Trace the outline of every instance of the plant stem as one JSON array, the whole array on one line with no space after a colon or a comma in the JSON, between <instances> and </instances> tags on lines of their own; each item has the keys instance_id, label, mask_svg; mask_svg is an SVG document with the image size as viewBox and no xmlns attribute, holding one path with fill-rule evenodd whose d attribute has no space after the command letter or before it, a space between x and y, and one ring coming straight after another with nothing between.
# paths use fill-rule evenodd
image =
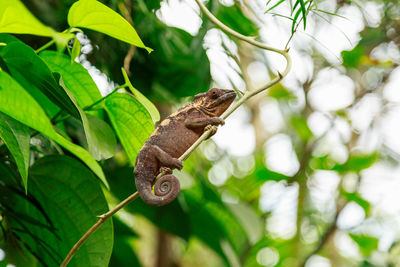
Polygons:
<instances>
[{"instance_id":1,"label":"plant stem","mask_svg":"<svg viewBox=\"0 0 400 267\"><path fill-rule=\"evenodd\" d=\"M138 192L135 192L127 198L121 202L115 207L108 212L102 215L98 216L100 219L89 229L73 247L64 260L61 264L60 267L65 267L69 262L74 255L78 250L83 243L88 239L90 235L96 231L105 221L125 206L138 197Z\"/></svg>"},{"instance_id":2,"label":"plant stem","mask_svg":"<svg viewBox=\"0 0 400 267\"><path fill-rule=\"evenodd\" d=\"M291 67L291 59L288 53L289 49L280 50L260 43L251 38L238 33L227 26L217 19L199 0L195 0L208 19L224 31L229 34L237 38L262 49L278 53L282 55L285 59L287 64L285 70L277 75L277 76L262 87L258 89L250 91L246 91L242 97L233 105L221 115L221 119L225 119L242 104L255 95L264 91L280 81L287 75ZM76 243L60 266L63 267L67 265L70 260L80 247L89 237L96 230L110 217L130 202L138 197L138 192L137 191L108 212L100 216L100 220L87 231L77 243ZM203 133L200 137L178 160L185 161L189 156L202 142L208 138L212 130L211 128ZM166 174L162 172L155 178L158 179ZM217 126L213 126L213 128L217 128ZM115 88L112 93L116 91Z\"/></svg>"},{"instance_id":3,"label":"plant stem","mask_svg":"<svg viewBox=\"0 0 400 267\"><path fill-rule=\"evenodd\" d=\"M83 108L84 111L93 110L93 106L94 107L115 93L120 89L125 87L128 86L126 83L122 85L115 88L114 88L112 92L96 101L90 105L86 107ZM59 111L53 118L51 121L53 124L56 124L70 117L70 115L68 114L61 118L57 120L56 119L61 113L61 111Z\"/></svg>"},{"instance_id":4,"label":"plant stem","mask_svg":"<svg viewBox=\"0 0 400 267\"><path fill-rule=\"evenodd\" d=\"M41 47L36 50L35 51L36 54L38 54L42 51L46 49L55 43L55 41L53 38L52 40L45 44Z\"/></svg>"},{"instance_id":5,"label":"plant stem","mask_svg":"<svg viewBox=\"0 0 400 267\"><path fill-rule=\"evenodd\" d=\"M98 104L105 100L109 97L111 96L118 91L118 90L123 88L127 86L126 82L125 84L119 86L113 89L113 91L100 99L96 101L90 105L82 109L86 110L90 110L91 109Z\"/></svg>"}]
</instances>

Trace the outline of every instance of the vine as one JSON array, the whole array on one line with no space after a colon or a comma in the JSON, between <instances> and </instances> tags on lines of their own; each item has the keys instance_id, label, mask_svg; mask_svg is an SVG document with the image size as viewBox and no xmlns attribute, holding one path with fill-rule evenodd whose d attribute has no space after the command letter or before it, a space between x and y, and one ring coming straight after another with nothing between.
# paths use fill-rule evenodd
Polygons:
<instances>
[{"instance_id":1,"label":"vine","mask_svg":"<svg viewBox=\"0 0 400 267\"><path fill-rule=\"evenodd\" d=\"M226 119L229 115L250 98L264 91L282 80L289 73L291 66L291 59L288 53L290 49L286 48L283 50L271 47L257 41L247 36L245 36L235 31L224 24L215 17L205 6L200 0L195 0L201 11L205 14L207 18L223 31L230 35L259 48L277 53L281 55L285 58L287 65L282 73L278 72L278 75L273 79L263 86L255 90L247 91L240 97L238 93L239 100L221 115L221 119ZM72 248L60 266L65 267L69 262L84 242L108 219L113 215L138 197L138 192L135 192L112 209L106 213L99 216L99 220L88 230ZM185 161L190 155L202 142L208 138L212 131L218 127L213 125L209 130L205 131L201 136L178 160ZM161 172L156 179L161 177L166 173Z\"/></svg>"}]
</instances>

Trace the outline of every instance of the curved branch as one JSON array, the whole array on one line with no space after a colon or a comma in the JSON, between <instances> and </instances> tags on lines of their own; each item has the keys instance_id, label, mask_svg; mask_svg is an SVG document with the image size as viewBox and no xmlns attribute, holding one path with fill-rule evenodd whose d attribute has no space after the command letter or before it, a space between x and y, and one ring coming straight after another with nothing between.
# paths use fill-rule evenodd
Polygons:
<instances>
[{"instance_id":1,"label":"curved branch","mask_svg":"<svg viewBox=\"0 0 400 267\"><path fill-rule=\"evenodd\" d=\"M117 212L139 196L138 192L135 192L127 198L121 202L115 207L106 213L99 216L99 220L87 231L73 247L68 254L64 260L61 264L60 267L62 267L66 266L81 246L90 236L92 234L109 218Z\"/></svg>"},{"instance_id":2,"label":"curved branch","mask_svg":"<svg viewBox=\"0 0 400 267\"><path fill-rule=\"evenodd\" d=\"M225 119L242 104L252 97L264 91L282 80L287 75L291 68L291 59L288 53L289 49L282 50L271 47L257 41L252 38L243 35L235 31L224 24L215 17L204 5L200 0L195 0L199 7L211 22L212 22L222 30L230 35L257 47L266 50L278 53L284 57L287 63L283 73L278 72L278 75L273 79L263 86L255 90L245 92L243 96L233 105L221 115L221 118ZM60 266L65 267L82 244L88 239L90 235L98 229L106 220L132 201L138 197L138 192L137 191L108 212L100 216L98 222L91 227L74 246L68 254ZM212 129L207 130L200 137L179 159L182 161L186 160L195 149L205 140L210 136ZM166 174L162 172L155 178L158 179ZM213 128L217 128L217 126L212 126Z\"/></svg>"}]
</instances>

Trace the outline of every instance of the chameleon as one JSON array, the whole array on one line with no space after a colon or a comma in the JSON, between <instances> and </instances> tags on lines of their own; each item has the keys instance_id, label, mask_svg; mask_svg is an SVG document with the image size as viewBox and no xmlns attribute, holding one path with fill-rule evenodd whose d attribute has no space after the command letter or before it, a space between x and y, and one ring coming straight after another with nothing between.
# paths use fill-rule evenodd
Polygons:
<instances>
[{"instance_id":1,"label":"chameleon","mask_svg":"<svg viewBox=\"0 0 400 267\"><path fill-rule=\"evenodd\" d=\"M166 118L158 125L139 151L136 160L134 170L136 188L140 196L145 203L154 206L162 206L168 204L176 198L180 190L180 185L179 181L172 173L172 169L183 169L183 163L178 159L202 134L206 130L212 129L210 136L216 133L216 128L211 126L218 125L224 125L224 120L219 117L229 107L236 97L236 93L232 90L212 88L206 92L197 94L191 102ZM164 172L165 175L155 181L160 172ZM154 182L154 193L153 195L152 188Z\"/></svg>"}]
</instances>

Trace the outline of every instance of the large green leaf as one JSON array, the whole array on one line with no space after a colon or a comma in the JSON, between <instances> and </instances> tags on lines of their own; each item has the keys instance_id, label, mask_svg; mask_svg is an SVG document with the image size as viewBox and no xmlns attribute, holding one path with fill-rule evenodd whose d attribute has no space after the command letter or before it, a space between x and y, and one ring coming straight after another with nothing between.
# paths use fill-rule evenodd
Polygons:
<instances>
[{"instance_id":1,"label":"large green leaf","mask_svg":"<svg viewBox=\"0 0 400 267\"><path fill-rule=\"evenodd\" d=\"M1 229L0 234L0 248L5 251L6 257L0 263L0 267L6 267L8 263L17 266L21 266L32 267L37 266L37 261L26 248L24 248L22 240L16 240L15 235L16 229L10 226L9 217L16 217L24 220L25 218L32 219L24 214L21 215L15 208L15 202L16 198L26 198L26 194L18 181L18 175L12 166L1 161L0 162L0 212L3 218L0 224ZM49 228L46 224L45 228ZM6 225L5 221L9 222Z\"/></svg>"},{"instance_id":2,"label":"large green leaf","mask_svg":"<svg viewBox=\"0 0 400 267\"><path fill-rule=\"evenodd\" d=\"M79 113L68 95L59 85L46 63L38 56L36 54L32 48L21 42L10 42L0 50L0 56L7 66L7 68L14 79L15 79L43 106L49 105L49 101L45 101L39 92L40 91L50 100L59 107L73 116L79 119Z\"/></svg>"},{"instance_id":3,"label":"large green leaf","mask_svg":"<svg viewBox=\"0 0 400 267\"><path fill-rule=\"evenodd\" d=\"M18 0L1 0L0 11L0 32L7 33L33 34L43 36L52 36L52 29L44 25L30 13L28 9Z\"/></svg>"},{"instance_id":4,"label":"large green leaf","mask_svg":"<svg viewBox=\"0 0 400 267\"><path fill-rule=\"evenodd\" d=\"M61 86L68 95L72 101L79 113L83 126L89 151L92 156L97 160L107 159L113 156L115 151L116 141L115 135L110 126L105 122L101 119L93 116L87 115L83 110L77 103L73 95L65 85L61 77L56 73L55 75L59 81Z\"/></svg>"},{"instance_id":5,"label":"large green leaf","mask_svg":"<svg viewBox=\"0 0 400 267\"><path fill-rule=\"evenodd\" d=\"M52 71L60 73L67 88L71 91L75 98L79 106L83 108L90 105L101 98L100 92L92 78L86 69L80 64L76 62L71 63L70 58L66 55L62 53L58 53L54 51L44 51L39 55L45 61Z\"/></svg>"},{"instance_id":6,"label":"large green leaf","mask_svg":"<svg viewBox=\"0 0 400 267\"><path fill-rule=\"evenodd\" d=\"M12 217L10 221L14 228L25 229L18 234L36 255L49 266L58 266L72 247L93 224L98 220L97 216L108 211L108 206L100 186L95 181L91 172L78 161L67 156L58 155L41 158L31 167L29 184L31 196L37 201L38 205L34 206L26 200L17 202L14 210L32 220L26 220L20 217ZM113 241L112 221L108 220L85 242L72 259L69 266L107 266L112 251Z\"/></svg>"},{"instance_id":7,"label":"large green leaf","mask_svg":"<svg viewBox=\"0 0 400 267\"><path fill-rule=\"evenodd\" d=\"M114 245L112 255L110 260L109 267L122 267L127 266L132 267L141 266L135 252L131 242L132 238L137 237L136 233L131 230L128 226L118 219L119 218L113 217L114 235Z\"/></svg>"},{"instance_id":8,"label":"large green leaf","mask_svg":"<svg viewBox=\"0 0 400 267\"><path fill-rule=\"evenodd\" d=\"M154 124L158 122L160 119L160 115L158 110L152 102L148 99L138 90L132 86L133 87L129 87L131 91L135 96L147 110L151 116L152 120Z\"/></svg>"},{"instance_id":9,"label":"large green leaf","mask_svg":"<svg viewBox=\"0 0 400 267\"><path fill-rule=\"evenodd\" d=\"M135 29L120 15L100 2L93 0L81 0L74 3L70 9L68 15L68 22L71 27L79 27L91 29L108 35L125 42L145 49L149 52L152 52L151 48L146 47L138 35Z\"/></svg>"},{"instance_id":10,"label":"large green leaf","mask_svg":"<svg viewBox=\"0 0 400 267\"><path fill-rule=\"evenodd\" d=\"M125 93L116 93L105 100L105 108L109 116L113 126L130 160L133 165L137 154L144 143L154 129L154 126L151 117L145 107L140 102L130 95Z\"/></svg>"},{"instance_id":11,"label":"large green leaf","mask_svg":"<svg viewBox=\"0 0 400 267\"><path fill-rule=\"evenodd\" d=\"M68 33L60 33L55 31L51 28L43 24L29 12L29 10L18 0L0 0L0 33L9 33L26 34L30 34L42 36L52 37L58 42L64 43L68 40L74 36Z\"/></svg>"},{"instance_id":12,"label":"large green leaf","mask_svg":"<svg viewBox=\"0 0 400 267\"><path fill-rule=\"evenodd\" d=\"M108 123L101 119L97 117L93 116L89 114L86 114L87 120L87 125L85 129L88 128L88 131L85 130L89 146L89 151L95 159L99 160L111 158L114 155L116 146L116 137L113 131Z\"/></svg>"},{"instance_id":13,"label":"large green leaf","mask_svg":"<svg viewBox=\"0 0 400 267\"><path fill-rule=\"evenodd\" d=\"M0 139L2 139L12 155L18 168L20 174L26 191L27 191L27 185L29 161L30 143L30 130L27 126L0 112Z\"/></svg>"},{"instance_id":14,"label":"large green leaf","mask_svg":"<svg viewBox=\"0 0 400 267\"><path fill-rule=\"evenodd\" d=\"M232 213L237 219L240 224L241 224L247 235L250 243L253 244L257 242L261 238L264 231L264 226L262 221L260 217L250 205L243 203L239 203L233 204L229 204L227 205Z\"/></svg>"},{"instance_id":15,"label":"large green leaf","mask_svg":"<svg viewBox=\"0 0 400 267\"><path fill-rule=\"evenodd\" d=\"M0 111L28 126L40 132L61 145L83 161L107 186L107 182L104 176L102 169L89 153L83 148L72 143L56 132L53 127L49 119L39 104L14 80L6 73L4 71L0 71Z\"/></svg>"}]
</instances>

